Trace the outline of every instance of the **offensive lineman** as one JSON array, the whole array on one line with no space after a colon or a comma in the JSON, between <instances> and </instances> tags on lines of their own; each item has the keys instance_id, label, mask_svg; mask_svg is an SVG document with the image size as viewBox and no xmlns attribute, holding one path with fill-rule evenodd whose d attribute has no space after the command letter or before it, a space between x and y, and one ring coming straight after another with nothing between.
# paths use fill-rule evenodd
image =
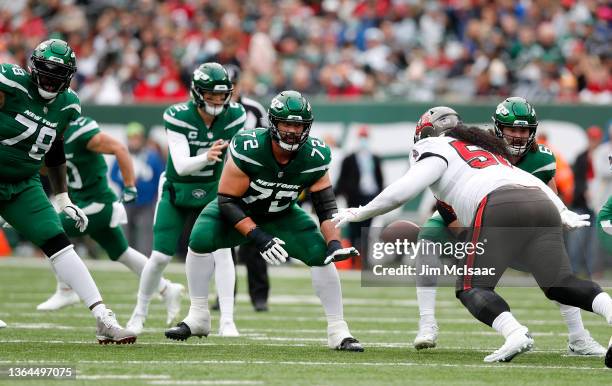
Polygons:
<instances>
[{"instance_id":1,"label":"offensive lineman","mask_svg":"<svg viewBox=\"0 0 612 386\"><path fill-rule=\"evenodd\" d=\"M501 333L506 339L502 347L484 358L485 362L509 361L522 352L529 351L533 346L533 341L526 328L514 318L506 301L494 291L497 282L510 263L520 262L528 268L548 298L564 304L576 306L601 315L612 325L612 299L596 283L579 279L571 273L568 258L563 245L561 224L573 228L589 225L588 215L579 215L567 209L553 191L537 178L511 165L503 155L507 153L505 142L477 128L458 126L441 132L433 131L430 138L421 139L414 146L411 157L412 167L403 177L391 185L364 207L343 209L332 219L339 226L347 222L357 222L395 209L429 186L439 200L449 204L455 211L461 225L471 224L472 228L471 241L475 243L489 238L484 253L478 256L473 253L467 257L457 280L457 296L474 317ZM505 227L516 233L528 228L529 232L523 242L516 242L516 238L495 231L495 227ZM479 270L494 268L493 275L478 275Z\"/></svg>"},{"instance_id":2,"label":"offensive lineman","mask_svg":"<svg viewBox=\"0 0 612 386\"><path fill-rule=\"evenodd\" d=\"M144 255L129 246L120 225L128 222L123 202L128 203L136 199L135 177L131 158L126 148L117 140L101 131L96 121L88 117L81 117L70 123L64 135L65 139L64 145L67 162L69 196L83 211L88 216L89 224L86 230L81 232L74 225L74 220L65 215L61 216L63 228L69 237L89 235L105 250L111 260L120 262L139 277L148 259ZM58 278L57 291L46 301L37 306L37 310L46 311L56 310L78 302L78 296L69 286ZM116 196L109 186L107 176L107 165L102 154L112 154L116 156L124 181L124 186L121 203ZM162 278L159 291L170 313L179 308L181 296L184 287Z\"/></svg>"},{"instance_id":3,"label":"offensive lineman","mask_svg":"<svg viewBox=\"0 0 612 386\"><path fill-rule=\"evenodd\" d=\"M191 305L188 316L175 327L165 331L169 339L184 340L192 336L207 336L210 330L210 314L208 308L208 286L212 273L214 251L239 245L251 241L257 246L262 257L270 264L281 264L290 256L300 260L311 267L313 286L322 303L327 318L328 347L348 351L363 351L363 347L351 334L343 317L342 297L339 277L333 262L343 260L358 254L355 248L342 248L337 231L330 220L337 209L328 171L331 155L330 149L321 141L308 135L313 119L311 105L298 91L283 91L272 99L268 112L270 129L246 130L237 134L230 145L230 156L224 168L219 185L218 199L210 203L201 213L192 231L186 264ZM320 231L310 216L296 205L299 191L310 188L314 207L320 222Z\"/></svg>"},{"instance_id":4,"label":"offensive lineman","mask_svg":"<svg viewBox=\"0 0 612 386\"><path fill-rule=\"evenodd\" d=\"M242 128L246 118L244 108L240 105L230 101L233 85L224 67L217 63L203 63L194 71L190 90L192 100L170 106L163 114L168 140L169 154L166 170L160 180L158 201L153 225L154 239L153 251L144 268L140 281L137 304L128 323L129 328L137 333L142 332L151 297L159 289L162 273L176 251L178 241L189 216L197 216L206 205L216 198L217 187L223 166L224 153L230 139ZM226 248L214 252L216 281L221 313L219 332L221 336L239 336L233 320L235 272L230 250ZM171 323L180 310L168 314L167 323Z\"/></svg>"},{"instance_id":5,"label":"offensive lineman","mask_svg":"<svg viewBox=\"0 0 612 386\"><path fill-rule=\"evenodd\" d=\"M113 312L106 307L96 285L87 268L75 251L62 227L60 219L44 192L38 174L43 160L48 169L49 180L55 193L58 210L71 218L80 231L87 229L88 219L84 212L71 202L67 192L66 167L63 136L68 124L80 116L81 110L79 98L69 87L70 81L76 70L76 56L66 42L58 39L50 39L39 44L32 53L29 73L18 66L10 64L0 64L0 216L24 237L39 247L49 259L57 276L75 291L97 320L97 338L100 343L133 343L137 339L135 334L119 325Z\"/></svg>"}]
</instances>

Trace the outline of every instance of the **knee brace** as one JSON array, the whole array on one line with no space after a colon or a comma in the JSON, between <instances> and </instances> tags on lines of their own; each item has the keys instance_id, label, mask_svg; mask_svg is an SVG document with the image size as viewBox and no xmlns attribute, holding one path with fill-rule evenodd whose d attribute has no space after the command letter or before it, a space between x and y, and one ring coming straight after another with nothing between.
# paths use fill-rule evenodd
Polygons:
<instances>
[{"instance_id":1,"label":"knee brace","mask_svg":"<svg viewBox=\"0 0 612 386\"><path fill-rule=\"evenodd\" d=\"M65 233L61 233L44 242L41 248L45 255L50 258L54 255L67 247L72 245L72 244Z\"/></svg>"},{"instance_id":2,"label":"knee brace","mask_svg":"<svg viewBox=\"0 0 612 386\"><path fill-rule=\"evenodd\" d=\"M485 324L491 326L496 317L503 312L511 310L503 298L494 292L493 288L472 288L468 290L457 291L456 296L474 317Z\"/></svg>"},{"instance_id":3,"label":"knee brace","mask_svg":"<svg viewBox=\"0 0 612 386\"><path fill-rule=\"evenodd\" d=\"M582 309L592 312L592 304L593 300L602 290L600 286L596 283L588 280L583 280L578 278L574 275L569 275L561 279L557 285L553 287L546 287L542 289L547 298L554 300L560 303L581 308Z\"/></svg>"}]
</instances>

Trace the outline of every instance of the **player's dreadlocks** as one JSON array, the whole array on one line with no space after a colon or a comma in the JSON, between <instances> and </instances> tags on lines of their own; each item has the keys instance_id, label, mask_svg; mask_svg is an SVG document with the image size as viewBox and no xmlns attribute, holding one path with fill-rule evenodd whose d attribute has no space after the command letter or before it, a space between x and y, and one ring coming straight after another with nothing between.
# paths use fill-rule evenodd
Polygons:
<instances>
[{"instance_id":1,"label":"player's dreadlocks","mask_svg":"<svg viewBox=\"0 0 612 386\"><path fill-rule=\"evenodd\" d=\"M457 127L450 129L444 133L445 135L473 144L493 153L496 153L506 158L510 157L505 141L490 133L475 126L458 125Z\"/></svg>"}]
</instances>

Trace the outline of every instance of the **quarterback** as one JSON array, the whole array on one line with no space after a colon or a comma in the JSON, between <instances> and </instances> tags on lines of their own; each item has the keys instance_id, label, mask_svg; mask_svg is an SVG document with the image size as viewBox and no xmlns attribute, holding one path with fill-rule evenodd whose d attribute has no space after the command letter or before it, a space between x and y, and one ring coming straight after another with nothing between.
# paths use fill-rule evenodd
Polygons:
<instances>
[{"instance_id":1,"label":"quarterback","mask_svg":"<svg viewBox=\"0 0 612 386\"><path fill-rule=\"evenodd\" d=\"M298 91L283 91L272 99L268 112L270 129L244 130L235 136L230 145L230 154L219 183L218 200L211 202L201 213L191 233L186 265L191 305L188 316L175 327L166 331L166 337L182 341L192 335L207 336L210 330L210 315L208 307L208 288L214 264L213 254L216 250L233 247L250 241L257 246L263 259L272 264L281 264L290 256L310 265L313 286L322 303L327 318L328 347L348 351L363 351L362 345L352 336L344 319L340 281L333 261L340 261L359 254L355 248L342 248L337 231L330 220L337 209L328 171L332 152L321 140L309 136L313 116L310 104ZM313 204L320 223L320 230L310 216L295 203L303 188L311 191Z\"/></svg>"},{"instance_id":2,"label":"quarterback","mask_svg":"<svg viewBox=\"0 0 612 386\"><path fill-rule=\"evenodd\" d=\"M69 124L80 116L81 110L79 98L69 87L70 81L76 70L76 56L66 42L58 39L50 39L39 44L32 53L29 72L16 65L0 64L0 216L22 236L41 248L50 261L58 278L72 288L97 319L97 338L100 343L134 343L136 335L118 324L112 311L106 307L89 271L74 250L62 226L60 218L47 198L40 182L39 173L43 160L48 169L49 180L55 193L58 211L69 217L80 232L87 228L88 220L86 214L69 199L66 177L66 159L64 151L64 133Z\"/></svg>"},{"instance_id":3,"label":"quarterback","mask_svg":"<svg viewBox=\"0 0 612 386\"><path fill-rule=\"evenodd\" d=\"M193 72L190 90L191 101L173 105L166 109L163 115L168 140L169 154L166 170L159 182L159 196L153 224L154 242L153 251L144 268L141 276L136 307L128 324L129 328L137 333L142 331L151 297L160 289L162 273L174 254L185 224L190 216L197 216L208 203L216 199L218 182L222 171L224 154L230 140L243 126L246 119L245 109L239 104L230 101L233 85L225 68L217 63L210 62L201 65ZM223 336L239 336L233 320L235 270L230 250L226 248L214 252L216 281L221 313L219 334ZM168 309L167 323L171 324L180 309Z\"/></svg>"},{"instance_id":4,"label":"quarterback","mask_svg":"<svg viewBox=\"0 0 612 386\"><path fill-rule=\"evenodd\" d=\"M549 299L597 313L612 325L612 299L596 283L578 278L572 274L563 242L561 225L571 228L589 226L588 215L579 215L567 209L555 193L538 178L514 166L504 157L508 155L506 142L477 128L460 125L440 131L431 130L430 137L420 139L414 146L411 156L412 166L406 174L388 187L364 207L343 209L336 214L333 220L339 226L349 221L356 222L385 213L400 206L429 186L435 196L452 207L460 224L471 227L470 240L474 243L488 239L487 247L483 255L470 254L462 263L469 268L495 268L495 276L462 275L457 278L456 295L475 318L490 326L504 336L505 342L499 349L484 358L486 362L509 361L519 354L532 348L534 342L526 327L516 320L505 300L494 291L500 277L509 265L517 263L524 265L534 276L538 284ZM513 228L512 232L519 232L523 229L529 230L521 242L494 228Z\"/></svg>"}]
</instances>

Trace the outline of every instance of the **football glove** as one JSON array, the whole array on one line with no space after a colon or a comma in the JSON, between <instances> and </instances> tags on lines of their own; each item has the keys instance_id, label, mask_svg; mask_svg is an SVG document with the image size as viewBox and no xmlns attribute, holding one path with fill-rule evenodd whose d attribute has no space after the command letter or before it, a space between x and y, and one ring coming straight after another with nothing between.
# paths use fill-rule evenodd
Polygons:
<instances>
[{"instance_id":1,"label":"football glove","mask_svg":"<svg viewBox=\"0 0 612 386\"><path fill-rule=\"evenodd\" d=\"M343 208L339 209L337 213L333 214L331 221L336 223L335 228L338 228L345 224L349 222L359 222L365 220L361 216L361 206L357 208Z\"/></svg>"},{"instance_id":2,"label":"football glove","mask_svg":"<svg viewBox=\"0 0 612 386\"><path fill-rule=\"evenodd\" d=\"M138 195L136 187L132 186L127 186L123 188L122 197L122 202L125 203L130 203L134 202L137 198Z\"/></svg>"},{"instance_id":3,"label":"football glove","mask_svg":"<svg viewBox=\"0 0 612 386\"><path fill-rule=\"evenodd\" d=\"M63 192L55 196L55 200L57 207L58 214L62 212L70 218L75 221L75 226L80 232L84 232L87 227L88 223L88 219L85 213L78 207L72 203L67 193Z\"/></svg>"},{"instance_id":4,"label":"football glove","mask_svg":"<svg viewBox=\"0 0 612 386\"><path fill-rule=\"evenodd\" d=\"M250 231L247 237L253 241L259 250L260 254L265 261L273 265L279 265L285 262L288 256L288 254L282 246L286 243L279 238L273 237L257 227Z\"/></svg>"},{"instance_id":5,"label":"football glove","mask_svg":"<svg viewBox=\"0 0 612 386\"><path fill-rule=\"evenodd\" d=\"M566 208L564 208L560 213L562 223L566 228L570 229L574 229L589 226L590 224L590 214L579 214L572 211Z\"/></svg>"},{"instance_id":6,"label":"football glove","mask_svg":"<svg viewBox=\"0 0 612 386\"><path fill-rule=\"evenodd\" d=\"M331 240L328 244L326 255L324 262L324 264L328 264L332 262L336 262L341 261L348 259L352 257L359 256L359 253L355 247L342 248L340 241L336 240Z\"/></svg>"}]
</instances>

